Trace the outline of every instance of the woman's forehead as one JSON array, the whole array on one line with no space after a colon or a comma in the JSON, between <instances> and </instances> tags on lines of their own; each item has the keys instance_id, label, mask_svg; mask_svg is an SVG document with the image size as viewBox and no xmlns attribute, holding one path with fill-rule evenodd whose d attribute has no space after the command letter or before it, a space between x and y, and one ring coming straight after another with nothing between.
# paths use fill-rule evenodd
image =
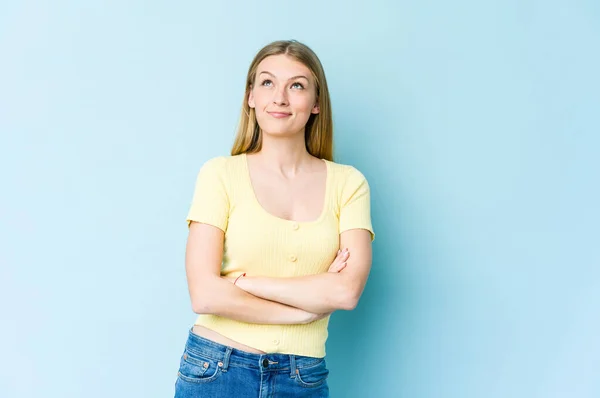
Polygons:
<instances>
[{"instance_id":1,"label":"woman's forehead","mask_svg":"<svg viewBox=\"0 0 600 398\"><path fill-rule=\"evenodd\" d=\"M306 76L309 80L312 74L307 66L291 57L282 54L280 55L270 56L262 60L259 64L257 70L257 74L264 72L268 72L279 79L285 79L296 76Z\"/></svg>"}]
</instances>

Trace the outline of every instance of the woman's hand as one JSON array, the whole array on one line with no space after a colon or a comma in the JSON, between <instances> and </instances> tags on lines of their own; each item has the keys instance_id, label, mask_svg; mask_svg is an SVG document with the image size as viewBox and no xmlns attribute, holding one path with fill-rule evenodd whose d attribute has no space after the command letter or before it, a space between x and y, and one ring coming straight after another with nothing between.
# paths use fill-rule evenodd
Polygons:
<instances>
[{"instance_id":1,"label":"woman's hand","mask_svg":"<svg viewBox=\"0 0 600 398\"><path fill-rule=\"evenodd\" d=\"M327 272L331 272L336 273L341 271L346 267L348 258L349 258L349 252L347 248L346 248L342 250L338 250L336 257L333 262L330 266Z\"/></svg>"}]
</instances>

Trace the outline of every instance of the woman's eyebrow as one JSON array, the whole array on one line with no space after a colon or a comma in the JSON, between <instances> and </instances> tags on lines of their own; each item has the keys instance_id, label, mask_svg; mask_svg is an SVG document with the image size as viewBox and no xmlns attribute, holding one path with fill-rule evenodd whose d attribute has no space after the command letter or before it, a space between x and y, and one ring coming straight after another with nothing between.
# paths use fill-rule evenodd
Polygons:
<instances>
[{"instance_id":1,"label":"woman's eyebrow","mask_svg":"<svg viewBox=\"0 0 600 398\"><path fill-rule=\"evenodd\" d=\"M300 75L299 75L290 78L287 80L294 80L299 78L303 78L309 81L309 80L306 76ZM277 77L273 74L267 71L263 71L259 73L259 75L264 73L267 74L271 75L271 76L276 78Z\"/></svg>"}]
</instances>

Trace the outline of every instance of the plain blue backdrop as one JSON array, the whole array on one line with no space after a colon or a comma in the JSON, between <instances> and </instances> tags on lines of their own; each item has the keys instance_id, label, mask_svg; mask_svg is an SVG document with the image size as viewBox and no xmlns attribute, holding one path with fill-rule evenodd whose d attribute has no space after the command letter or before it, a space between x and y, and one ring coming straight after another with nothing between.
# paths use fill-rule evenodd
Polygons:
<instances>
[{"instance_id":1,"label":"plain blue backdrop","mask_svg":"<svg viewBox=\"0 0 600 398\"><path fill-rule=\"evenodd\" d=\"M0 13L0 397L172 397L179 358L195 314L191 311L184 272L185 220L198 168L209 157L228 154L238 119L247 68L256 51L275 39L297 39L313 47L325 67L333 103L337 162L354 165L368 177L372 190L373 223L377 233L371 277L357 310L333 314L327 346L332 397L481 398L590 398L600 396L600 99L600 8L597 1L396 1L211 2L97 1L1 1Z\"/></svg>"}]
</instances>

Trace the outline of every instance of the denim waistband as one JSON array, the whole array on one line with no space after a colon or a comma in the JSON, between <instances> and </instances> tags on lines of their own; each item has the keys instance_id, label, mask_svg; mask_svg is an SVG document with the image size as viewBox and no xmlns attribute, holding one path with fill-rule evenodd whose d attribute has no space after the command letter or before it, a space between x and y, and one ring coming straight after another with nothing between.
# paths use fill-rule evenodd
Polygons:
<instances>
[{"instance_id":1,"label":"denim waistband","mask_svg":"<svg viewBox=\"0 0 600 398\"><path fill-rule=\"evenodd\" d=\"M298 369L311 367L325 360L322 358L312 357L289 354L272 353L262 354L252 353L224 345L205 338L193 333L193 326L189 331L189 337L186 343L186 349L199 355L221 362L225 371L230 365L257 369L263 371L278 371L289 370L292 374Z\"/></svg>"}]
</instances>

